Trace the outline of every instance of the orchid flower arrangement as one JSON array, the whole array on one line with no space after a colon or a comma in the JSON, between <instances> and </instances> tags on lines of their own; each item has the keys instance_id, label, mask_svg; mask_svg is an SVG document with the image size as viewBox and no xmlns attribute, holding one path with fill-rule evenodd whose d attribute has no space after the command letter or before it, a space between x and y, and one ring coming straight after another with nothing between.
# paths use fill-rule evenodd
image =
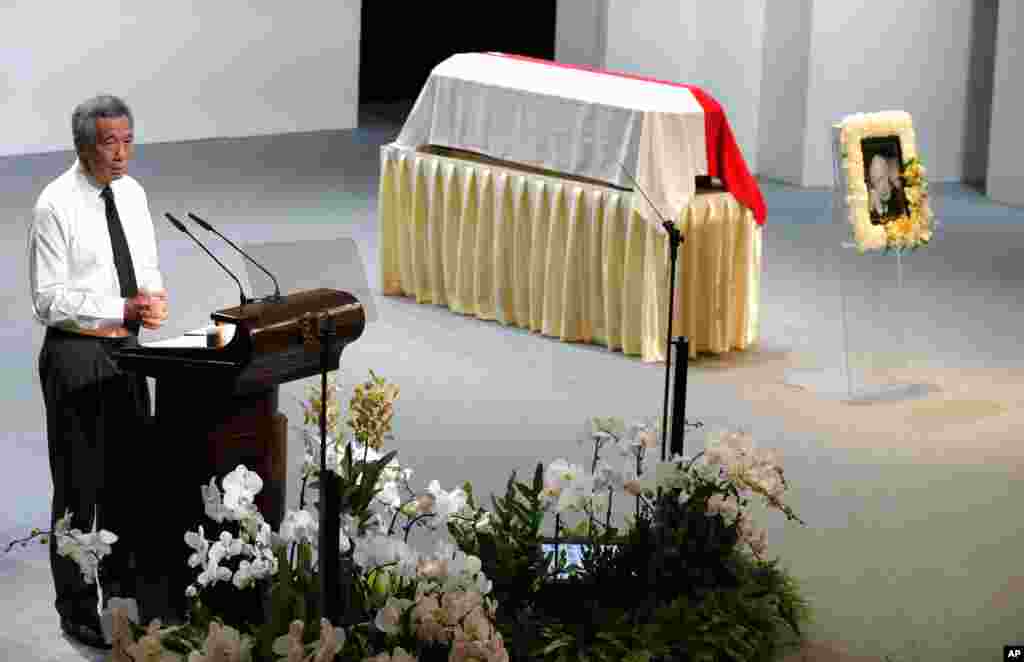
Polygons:
<instances>
[{"instance_id":1,"label":"orchid flower arrangement","mask_svg":"<svg viewBox=\"0 0 1024 662\"><path fill-rule=\"evenodd\" d=\"M465 660L478 653L499 662L503 645L490 620L485 628L479 617L493 614L495 605L488 596L492 584L481 570L480 559L465 554L442 540L432 554L422 554L407 543L414 528L442 529L466 509L467 496L460 487L445 491L436 479L420 492L411 487L412 470L399 465L394 452L383 452L384 441L390 437L393 408L399 389L372 373L370 380L356 387L343 430L336 394L338 390L332 379L323 404L319 387L313 386L304 405L306 425L319 431L321 405L326 405L327 467L352 489L361 488L369 497L342 515L340 554L350 557L369 620L355 626L364 640L369 632L390 642L393 658L401 659L426 647L459 649ZM242 591L254 587L292 586L307 594L319 589L315 579L319 554L318 515L305 506L306 490L319 488L320 444L315 432L306 430L300 509L287 511L278 532L273 532L255 507L255 497L262 488L261 478L241 465L223 479L220 491L214 479L201 489L207 516L218 523L237 524L237 537L223 530L215 540L207 540L204 528L186 533L186 541L193 551L188 563L200 572L188 591L200 608L203 593L219 583ZM292 620L288 633L274 638L271 650L283 660L295 658L305 623ZM330 638L304 644L302 660L320 659L324 651L345 645L346 631L337 627ZM406 608L398 618L408 625L415 609L420 626L396 630L396 604ZM435 602L447 611L432 609Z\"/></svg>"},{"instance_id":2,"label":"orchid flower arrangement","mask_svg":"<svg viewBox=\"0 0 1024 662\"><path fill-rule=\"evenodd\" d=\"M105 529L97 529L97 519L94 513L91 532L85 533L76 528L70 528L75 514L67 509L64 515L57 520L52 531L33 528L28 537L11 541L4 551L9 552L17 545L24 547L33 539L37 539L39 543L45 545L50 543L51 538L56 541L58 555L72 560L78 565L85 583L95 585L97 592L97 611L108 644L111 640L112 609L119 606L135 623L139 622L138 607L134 599L111 596L105 599L99 578L102 559L111 553L113 544L119 539L117 535Z\"/></svg>"},{"instance_id":3,"label":"orchid flower arrangement","mask_svg":"<svg viewBox=\"0 0 1024 662\"><path fill-rule=\"evenodd\" d=\"M746 508L754 498L758 498L769 508L779 511L789 520L805 524L783 500L789 487L777 451L764 448L757 448L751 435L743 430L717 430L707 434L705 450L693 458L677 457L666 463L659 463L655 472L654 483L647 482L646 496L659 488L678 491L677 499L682 504L687 504L694 498L700 499L707 517L721 516L726 526L735 527L741 541L757 559L763 559L766 549L766 531L755 523Z\"/></svg>"},{"instance_id":4,"label":"orchid flower arrangement","mask_svg":"<svg viewBox=\"0 0 1024 662\"><path fill-rule=\"evenodd\" d=\"M369 380L357 386L343 419L333 379L326 394L314 387L304 405L306 425L318 429L321 404L326 406L326 467L340 477L342 501L340 548L320 550L319 513L305 504L306 489L319 491L320 445L317 434L307 429L299 508L288 511L275 532L254 503L264 484L261 477L243 465L199 488L208 522L184 533L195 580L185 589L193 604L187 625L163 628L157 620L141 628L134 599L110 598L103 623L113 646L113 662L327 662L341 658L371 662L509 662L508 636L517 645L543 644L542 659L569 660L593 647L595 633L581 635L557 610L537 612L553 620L552 628L529 626L537 596L549 594L566 562L542 551L544 518L554 514L556 536L586 537L615 551L589 559L590 585L626 597L650 567L646 542L629 551L621 542L653 540L651 522L715 522L728 553L741 544L759 564L766 551L766 537L746 509L755 498L793 520L800 521L786 503L787 483L777 453L756 447L749 433L734 431L710 433L699 455L656 461L661 434L654 419L628 424L614 417L589 420L585 440L594 445L586 465L561 458L537 467L531 484L509 479L506 497L492 497L493 510L477 506L470 483L445 490L437 479L415 490L412 469L399 465L395 451L385 451L399 389L371 372ZM58 536L58 553L77 561L87 582L97 582L100 564L118 538L107 530L69 530L70 512L58 521L53 533L34 530L29 538ZM338 614L337 625L318 612L320 554L339 554L345 563L354 611ZM641 612L628 601L607 606L630 611L628 617L599 624L627 628L608 639L615 652L648 645L629 628L636 613L671 621L672 604ZM613 501L619 494L636 500L636 508L623 533L613 526ZM420 552L408 542L417 528L446 532L430 553ZM694 565L664 565L674 577L660 579L670 598L685 586L680 572ZM602 562L610 580L622 590L601 588ZM781 594L786 605L800 605L792 593ZM562 518L581 517L575 526L566 526Z\"/></svg>"}]
</instances>

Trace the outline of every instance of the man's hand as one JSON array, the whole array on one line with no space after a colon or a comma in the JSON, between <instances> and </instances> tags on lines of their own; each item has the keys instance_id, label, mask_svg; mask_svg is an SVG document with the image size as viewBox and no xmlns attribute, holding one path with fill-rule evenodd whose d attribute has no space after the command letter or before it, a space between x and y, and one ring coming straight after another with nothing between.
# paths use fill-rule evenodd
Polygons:
<instances>
[{"instance_id":1,"label":"man's hand","mask_svg":"<svg viewBox=\"0 0 1024 662\"><path fill-rule=\"evenodd\" d=\"M150 296L145 292L140 290L135 296L125 300L124 311L124 321L142 321L144 313L148 314L150 303Z\"/></svg>"},{"instance_id":2,"label":"man's hand","mask_svg":"<svg viewBox=\"0 0 1024 662\"><path fill-rule=\"evenodd\" d=\"M145 328L151 330L158 329L168 317L167 293L166 289L154 290L139 289L139 296L145 296L148 302L147 306L141 311L140 318Z\"/></svg>"}]
</instances>

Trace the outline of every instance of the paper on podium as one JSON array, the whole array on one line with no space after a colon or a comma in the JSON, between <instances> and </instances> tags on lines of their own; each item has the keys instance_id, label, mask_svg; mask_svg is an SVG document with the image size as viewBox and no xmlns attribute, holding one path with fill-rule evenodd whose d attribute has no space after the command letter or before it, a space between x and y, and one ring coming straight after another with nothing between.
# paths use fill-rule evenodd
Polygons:
<instances>
[{"instance_id":1,"label":"paper on podium","mask_svg":"<svg viewBox=\"0 0 1024 662\"><path fill-rule=\"evenodd\" d=\"M145 347L162 348L212 348L223 347L234 337L235 328L232 324L226 325L211 325L188 331L184 335L140 344ZM211 336L215 337L219 335L223 339L211 341Z\"/></svg>"}]
</instances>

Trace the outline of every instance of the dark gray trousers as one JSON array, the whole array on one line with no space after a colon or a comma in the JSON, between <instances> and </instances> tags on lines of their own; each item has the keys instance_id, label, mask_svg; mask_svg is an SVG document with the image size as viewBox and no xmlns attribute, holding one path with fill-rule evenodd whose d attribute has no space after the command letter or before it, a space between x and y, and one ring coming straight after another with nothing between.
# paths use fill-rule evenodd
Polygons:
<instances>
[{"instance_id":1,"label":"dark gray trousers","mask_svg":"<svg viewBox=\"0 0 1024 662\"><path fill-rule=\"evenodd\" d=\"M159 450L150 447L150 396L145 377L119 370L109 355L113 349L138 342L135 336L123 339L103 339L66 332L50 327L39 356L39 371L46 409L48 444L53 492L51 529L67 510L74 512L70 528L90 532L96 514L98 529L107 529L119 536L110 554L101 561L100 578L105 597L136 595L135 577L132 567L138 554L145 520L159 515L144 506L150 495L146 488L146 474L159 470ZM97 606L96 587L85 582L75 561L58 555L56 539L50 539L50 559L56 594L55 608L62 617L78 623L93 622Z\"/></svg>"}]
</instances>

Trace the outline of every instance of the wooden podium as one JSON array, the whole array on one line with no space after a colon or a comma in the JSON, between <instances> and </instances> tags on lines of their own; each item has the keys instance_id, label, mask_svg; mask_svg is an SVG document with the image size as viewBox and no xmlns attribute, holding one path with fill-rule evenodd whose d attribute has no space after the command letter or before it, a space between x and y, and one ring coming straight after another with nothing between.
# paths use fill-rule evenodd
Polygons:
<instances>
[{"instance_id":1,"label":"wooden podium","mask_svg":"<svg viewBox=\"0 0 1024 662\"><path fill-rule=\"evenodd\" d=\"M159 521L147 527L153 538L153 563L169 574L171 596L180 595L198 572L185 565L190 551L184 543L184 533L202 524L208 531L215 527L205 516L200 486L209 484L211 477L221 478L241 464L258 473L265 483L255 502L272 528L278 530L285 511L287 465L287 418L278 410L279 384L321 373L320 326L330 320L334 330L328 345L328 370L338 369L342 348L360 337L366 324L363 306L350 294L326 288L292 293L276 301L252 303L214 312L211 317L228 341L208 343L208 336L185 336L121 350L113 355L121 368L156 378L155 429L147 445L140 448L140 465L151 464L156 470L149 473L157 511L142 517Z\"/></svg>"}]
</instances>

